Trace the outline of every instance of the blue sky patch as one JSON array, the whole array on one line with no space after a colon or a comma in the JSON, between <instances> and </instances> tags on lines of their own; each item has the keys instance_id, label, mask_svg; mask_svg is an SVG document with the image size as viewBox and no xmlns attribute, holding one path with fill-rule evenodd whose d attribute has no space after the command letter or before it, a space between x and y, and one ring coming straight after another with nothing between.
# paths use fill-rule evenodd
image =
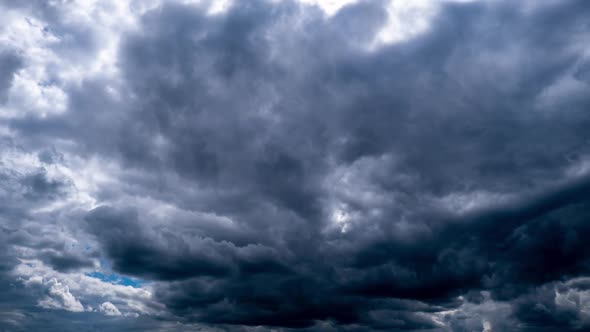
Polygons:
<instances>
[{"instance_id":1,"label":"blue sky patch","mask_svg":"<svg viewBox=\"0 0 590 332\"><path fill-rule=\"evenodd\" d=\"M107 274L95 271L95 272L86 273L87 276L99 279L106 282L113 284L128 286L135 287L133 288L138 288L145 284L145 281L141 279L127 277L114 273Z\"/></svg>"}]
</instances>

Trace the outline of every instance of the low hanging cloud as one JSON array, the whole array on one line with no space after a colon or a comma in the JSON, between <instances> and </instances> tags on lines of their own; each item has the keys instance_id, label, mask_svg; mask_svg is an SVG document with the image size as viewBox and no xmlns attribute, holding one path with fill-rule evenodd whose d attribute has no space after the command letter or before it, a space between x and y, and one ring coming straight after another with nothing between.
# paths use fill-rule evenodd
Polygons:
<instances>
[{"instance_id":1,"label":"low hanging cloud","mask_svg":"<svg viewBox=\"0 0 590 332\"><path fill-rule=\"evenodd\" d=\"M192 331L200 329L210 331L582 331L588 329L590 254L584 240L590 236L590 115L586 110L590 104L590 6L583 0L551 1L370 1L238 1L114 0L58 2L0 1L0 7L0 121L0 329L19 331Z\"/></svg>"}]
</instances>

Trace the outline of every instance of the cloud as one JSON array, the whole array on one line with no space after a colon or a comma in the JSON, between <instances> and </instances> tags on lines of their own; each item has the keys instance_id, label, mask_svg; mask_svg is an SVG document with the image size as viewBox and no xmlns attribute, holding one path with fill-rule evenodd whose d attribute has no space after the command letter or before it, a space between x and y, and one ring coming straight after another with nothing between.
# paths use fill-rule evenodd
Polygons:
<instances>
[{"instance_id":1,"label":"cloud","mask_svg":"<svg viewBox=\"0 0 590 332\"><path fill-rule=\"evenodd\" d=\"M22 64L22 60L15 53L7 51L3 51L0 56L0 72L2 76L2 80L0 82L0 101L5 102L7 95L7 91L10 87L14 78L14 75L19 68Z\"/></svg>"},{"instance_id":2,"label":"cloud","mask_svg":"<svg viewBox=\"0 0 590 332\"><path fill-rule=\"evenodd\" d=\"M52 278L43 285L48 287L47 296L43 298L39 301L39 305L44 308L62 309L75 312L79 312L84 311L84 307L82 305L70 292L68 287L60 283L54 278ZM28 281L31 284L37 282L36 278Z\"/></svg>"},{"instance_id":3,"label":"cloud","mask_svg":"<svg viewBox=\"0 0 590 332\"><path fill-rule=\"evenodd\" d=\"M0 290L10 295L0 300L0 329L38 330L35 320L48 322L49 328L160 331L201 329L225 331L368 331L378 330L439 331L571 331L587 329L589 257L585 243L590 200L588 112L588 5L583 1L522 2L502 1L356 1L327 9L326 3L262 0L239 2L143 1L4 2L0 16L6 23L0 30L0 259ZM93 325L83 327L78 322L88 319ZM138 282L126 285L118 279Z\"/></svg>"},{"instance_id":4,"label":"cloud","mask_svg":"<svg viewBox=\"0 0 590 332\"><path fill-rule=\"evenodd\" d=\"M119 316L122 314L121 313L117 308L116 306L109 302L103 302L99 307L99 311L103 312L105 315L110 316Z\"/></svg>"}]
</instances>

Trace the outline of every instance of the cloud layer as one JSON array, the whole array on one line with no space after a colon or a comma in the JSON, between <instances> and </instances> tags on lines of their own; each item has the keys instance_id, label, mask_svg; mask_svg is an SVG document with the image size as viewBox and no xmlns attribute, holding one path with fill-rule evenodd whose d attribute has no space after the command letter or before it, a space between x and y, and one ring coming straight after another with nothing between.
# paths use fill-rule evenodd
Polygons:
<instances>
[{"instance_id":1,"label":"cloud layer","mask_svg":"<svg viewBox=\"0 0 590 332\"><path fill-rule=\"evenodd\" d=\"M590 47L590 5L585 1L420 1L408 6L402 1L358 1L335 7L323 2L269 1L120 1L24 2L7 0L0 7L0 82L0 331L52 331L292 331L579 331L590 328L590 250L585 242L590 235Z\"/></svg>"}]
</instances>

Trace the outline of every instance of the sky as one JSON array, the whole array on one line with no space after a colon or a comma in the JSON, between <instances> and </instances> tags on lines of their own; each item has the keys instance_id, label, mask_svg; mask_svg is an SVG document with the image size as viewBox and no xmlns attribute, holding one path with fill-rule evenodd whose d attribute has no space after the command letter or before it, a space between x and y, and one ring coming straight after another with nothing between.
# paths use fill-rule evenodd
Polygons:
<instances>
[{"instance_id":1,"label":"sky","mask_svg":"<svg viewBox=\"0 0 590 332\"><path fill-rule=\"evenodd\" d=\"M427 331L438 332L563 332L590 331L590 3L585 0L247 0L0 0L0 331L108 332L112 331L313 332Z\"/></svg>"}]
</instances>

